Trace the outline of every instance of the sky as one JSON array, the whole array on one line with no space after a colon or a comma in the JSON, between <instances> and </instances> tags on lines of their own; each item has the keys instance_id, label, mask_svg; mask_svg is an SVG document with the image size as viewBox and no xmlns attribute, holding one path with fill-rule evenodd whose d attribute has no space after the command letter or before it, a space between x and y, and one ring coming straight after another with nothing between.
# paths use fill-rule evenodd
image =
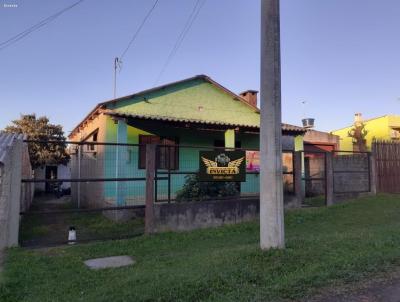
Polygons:
<instances>
[{"instance_id":1,"label":"sky","mask_svg":"<svg viewBox=\"0 0 400 302\"><path fill-rule=\"evenodd\" d=\"M300 125L303 117L315 117L317 130L330 131L352 124L354 112L361 112L366 119L387 114L400 114L400 0L281 0L282 104L282 122ZM52 22L10 46L0 50L0 130L22 114L32 113L49 116L51 123L62 124L67 135L97 103L113 98L113 58L121 55L146 14L155 0L86 0ZM260 0L207 0L180 47L157 83L157 78L187 19L191 12L196 0L160 0L157 6L123 59L122 69L118 73L117 97L127 95L162 84L204 73L236 93L249 89L259 90L260 48ZM0 0L0 43L71 4L77 0Z\"/></svg>"}]
</instances>

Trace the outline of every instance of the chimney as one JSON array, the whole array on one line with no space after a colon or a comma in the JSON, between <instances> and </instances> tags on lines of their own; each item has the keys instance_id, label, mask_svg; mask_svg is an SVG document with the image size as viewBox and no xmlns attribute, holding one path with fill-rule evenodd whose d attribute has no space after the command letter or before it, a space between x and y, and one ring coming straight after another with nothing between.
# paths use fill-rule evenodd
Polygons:
<instances>
[{"instance_id":1,"label":"chimney","mask_svg":"<svg viewBox=\"0 0 400 302\"><path fill-rule=\"evenodd\" d=\"M240 96L249 104L255 107L257 107L257 97L258 91L254 90L247 90L241 93L240 92Z\"/></svg>"},{"instance_id":2,"label":"chimney","mask_svg":"<svg viewBox=\"0 0 400 302\"><path fill-rule=\"evenodd\" d=\"M360 113L355 113L354 118L354 124L358 124L362 123L362 114Z\"/></svg>"}]
</instances>

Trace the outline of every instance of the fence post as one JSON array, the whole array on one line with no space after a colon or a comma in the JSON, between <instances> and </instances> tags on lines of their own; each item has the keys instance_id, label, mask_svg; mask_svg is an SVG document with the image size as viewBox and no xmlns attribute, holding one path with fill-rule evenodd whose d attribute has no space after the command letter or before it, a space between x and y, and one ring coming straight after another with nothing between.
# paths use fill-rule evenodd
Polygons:
<instances>
[{"instance_id":1,"label":"fence post","mask_svg":"<svg viewBox=\"0 0 400 302\"><path fill-rule=\"evenodd\" d=\"M82 149L82 145L83 144L79 143L78 148L78 179L82 178L81 177L81 165ZM78 209L80 208L81 200L81 182L78 182L77 185L77 205Z\"/></svg>"},{"instance_id":2,"label":"fence post","mask_svg":"<svg viewBox=\"0 0 400 302\"><path fill-rule=\"evenodd\" d=\"M333 191L334 184L333 163L333 153L331 152L326 152L325 155L325 162L326 160L325 167L325 179L326 185L325 183L326 189L326 206L330 206L334 204L334 189Z\"/></svg>"},{"instance_id":3,"label":"fence post","mask_svg":"<svg viewBox=\"0 0 400 302\"><path fill-rule=\"evenodd\" d=\"M294 181L294 191L296 198L297 203L297 207L301 207L302 201L303 203L302 181L302 152L300 151L296 151L293 153L294 159L293 173Z\"/></svg>"},{"instance_id":4,"label":"fence post","mask_svg":"<svg viewBox=\"0 0 400 302\"><path fill-rule=\"evenodd\" d=\"M369 180L370 192L374 195L376 195L377 191L376 180L377 182L376 171L376 167L375 156L373 153L369 153Z\"/></svg>"},{"instance_id":5,"label":"fence post","mask_svg":"<svg viewBox=\"0 0 400 302\"><path fill-rule=\"evenodd\" d=\"M2 245L5 243L5 246L0 246L0 249L4 247L12 247L18 245L20 214L21 187L22 169L22 147L23 143L22 140L17 138L14 142L7 155L9 158L7 164L2 168L7 170L3 171L6 179L8 178L9 183L3 183L0 189L4 195L0 200L1 201L6 203L5 207L6 211L4 214L6 215L5 220L6 227L2 231L6 231L5 237L6 241ZM4 185L8 185L8 187L4 187Z\"/></svg>"},{"instance_id":6,"label":"fence post","mask_svg":"<svg viewBox=\"0 0 400 302\"><path fill-rule=\"evenodd\" d=\"M147 144L146 147L146 193L145 222L145 233L148 234L153 233L154 229L154 195L155 189L154 185L156 164L156 144Z\"/></svg>"}]
</instances>

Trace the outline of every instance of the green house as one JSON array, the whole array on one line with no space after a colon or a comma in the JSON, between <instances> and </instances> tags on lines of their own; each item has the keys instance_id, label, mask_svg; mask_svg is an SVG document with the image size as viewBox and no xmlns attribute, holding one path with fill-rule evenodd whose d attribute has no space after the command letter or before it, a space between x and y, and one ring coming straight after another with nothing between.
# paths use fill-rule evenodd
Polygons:
<instances>
[{"instance_id":1,"label":"green house","mask_svg":"<svg viewBox=\"0 0 400 302\"><path fill-rule=\"evenodd\" d=\"M128 178L133 180L117 182L110 181L98 182L76 183L72 185L73 199L79 199L80 204L89 207L112 205L131 205L143 203L145 190L145 144L154 143L161 145L157 154L157 166L159 171L168 170L172 173L170 183L164 179L157 181L157 198L161 200L165 199L169 191L172 199L185 182L185 175L173 172L197 172L199 163L199 150L207 150L216 147L234 147L257 151L259 147L259 136L260 114L257 105L257 91L249 90L237 95L205 75L197 76L98 104L74 129L69 136L70 141L102 142L139 145L84 145L79 152L72 152L71 173L73 178ZM282 123L283 149L294 150L302 150L302 137L305 132L303 128ZM257 195L259 191L259 176L255 173L247 175L246 181L240 184L241 195Z\"/></svg>"}]
</instances>

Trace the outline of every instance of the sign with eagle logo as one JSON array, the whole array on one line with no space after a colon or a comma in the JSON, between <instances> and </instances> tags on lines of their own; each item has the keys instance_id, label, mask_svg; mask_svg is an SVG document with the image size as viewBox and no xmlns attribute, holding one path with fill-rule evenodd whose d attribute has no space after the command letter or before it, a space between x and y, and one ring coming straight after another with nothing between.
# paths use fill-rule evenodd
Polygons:
<instances>
[{"instance_id":1,"label":"sign with eagle logo","mask_svg":"<svg viewBox=\"0 0 400 302\"><path fill-rule=\"evenodd\" d=\"M246 181L246 155L244 151L200 151L199 156L200 160L199 167L199 181L223 181L242 182Z\"/></svg>"}]
</instances>

